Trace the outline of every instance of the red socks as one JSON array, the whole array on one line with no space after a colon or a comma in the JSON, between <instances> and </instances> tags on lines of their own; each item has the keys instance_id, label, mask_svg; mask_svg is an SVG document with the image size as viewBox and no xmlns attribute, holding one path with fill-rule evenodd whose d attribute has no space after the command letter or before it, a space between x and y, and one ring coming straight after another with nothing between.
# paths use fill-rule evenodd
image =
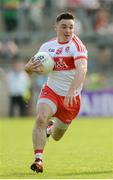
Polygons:
<instances>
[{"instance_id":1,"label":"red socks","mask_svg":"<svg viewBox=\"0 0 113 180\"><path fill-rule=\"evenodd\" d=\"M35 157L36 160L41 160L42 162L43 150L44 149L37 149L34 151Z\"/></svg>"}]
</instances>

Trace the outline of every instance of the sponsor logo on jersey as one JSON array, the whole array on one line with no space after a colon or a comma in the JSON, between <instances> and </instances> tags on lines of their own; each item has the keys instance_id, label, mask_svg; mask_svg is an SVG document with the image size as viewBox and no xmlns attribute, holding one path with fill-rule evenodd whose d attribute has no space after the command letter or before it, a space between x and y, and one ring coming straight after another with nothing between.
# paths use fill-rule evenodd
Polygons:
<instances>
[{"instance_id":1,"label":"sponsor logo on jersey","mask_svg":"<svg viewBox=\"0 0 113 180\"><path fill-rule=\"evenodd\" d=\"M59 71L64 70L68 70L75 69L74 58L71 56L69 56L59 57L58 56L53 58L55 63L54 70Z\"/></svg>"},{"instance_id":2,"label":"sponsor logo on jersey","mask_svg":"<svg viewBox=\"0 0 113 180\"><path fill-rule=\"evenodd\" d=\"M68 66L63 59L64 58L59 58L59 59L55 64L55 69L59 69L60 70L64 69L68 69Z\"/></svg>"},{"instance_id":3,"label":"sponsor logo on jersey","mask_svg":"<svg viewBox=\"0 0 113 180\"><path fill-rule=\"evenodd\" d=\"M56 50L51 48L50 47L49 52L54 52Z\"/></svg>"}]
</instances>

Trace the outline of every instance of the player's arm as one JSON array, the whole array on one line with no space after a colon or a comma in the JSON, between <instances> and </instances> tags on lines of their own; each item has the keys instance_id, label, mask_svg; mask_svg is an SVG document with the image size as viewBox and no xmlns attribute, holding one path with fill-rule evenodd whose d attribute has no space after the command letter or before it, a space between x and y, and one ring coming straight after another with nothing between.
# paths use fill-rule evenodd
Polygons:
<instances>
[{"instance_id":1,"label":"player's arm","mask_svg":"<svg viewBox=\"0 0 113 180\"><path fill-rule=\"evenodd\" d=\"M37 53L28 61L25 66L25 70L28 74L32 75L30 74L37 73L41 74L39 73L43 71L43 67L42 63L36 60L35 57L39 51L40 52L43 51L41 52L46 51L46 49L45 45L42 45L39 49Z\"/></svg>"},{"instance_id":2,"label":"player's arm","mask_svg":"<svg viewBox=\"0 0 113 180\"><path fill-rule=\"evenodd\" d=\"M76 67L76 71L75 76L70 87L70 90L74 91L79 88L82 83L84 82L87 71L87 60L85 59L80 59L75 62Z\"/></svg>"},{"instance_id":3,"label":"player's arm","mask_svg":"<svg viewBox=\"0 0 113 180\"><path fill-rule=\"evenodd\" d=\"M41 62L39 62L36 60L35 59L33 56L25 65L25 71L29 74L37 73L41 71L42 70L42 66Z\"/></svg>"},{"instance_id":4,"label":"player's arm","mask_svg":"<svg viewBox=\"0 0 113 180\"><path fill-rule=\"evenodd\" d=\"M71 106L73 103L73 101L76 101L74 92L78 89L83 82L84 82L87 71L87 60L85 59L80 59L75 62L76 67L76 71L75 76L69 89L64 101L65 104L68 105L70 104Z\"/></svg>"}]
</instances>

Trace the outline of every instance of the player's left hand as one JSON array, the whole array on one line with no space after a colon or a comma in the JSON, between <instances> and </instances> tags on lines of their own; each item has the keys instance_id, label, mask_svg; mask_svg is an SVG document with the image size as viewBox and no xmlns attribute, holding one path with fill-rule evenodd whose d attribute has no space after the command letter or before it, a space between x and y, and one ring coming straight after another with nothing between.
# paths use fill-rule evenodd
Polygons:
<instances>
[{"instance_id":1,"label":"player's left hand","mask_svg":"<svg viewBox=\"0 0 113 180\"><path fill-rule=\"evenodd\" d=\"M66 96L65 97L64 101L64 105L69 106L71 106L72 107L74 102L75 103L77 104L76 96L75 95L73 90L69 90Z\"/></svg>"}]
</instances>

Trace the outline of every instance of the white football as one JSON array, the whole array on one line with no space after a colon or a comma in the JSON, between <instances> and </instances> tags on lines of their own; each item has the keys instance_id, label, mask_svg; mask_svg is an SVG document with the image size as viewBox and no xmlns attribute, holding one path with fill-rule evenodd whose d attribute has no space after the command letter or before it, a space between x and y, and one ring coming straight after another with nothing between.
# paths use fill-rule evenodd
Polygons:
<instances>
[{"instance_id":1,"label":"white football","mask_svg":"<svg viewBox=\"0 0 113 180\"><path fill-rule=\"evenodd\" d=\"M51 72L53 70L54 66L54 61L50 55L46 52L39 52L34 56L35 58L35 60L39 61L42 63L41 72L40 70L39 74L47 74Z\"/></svg>"}]
</instances>

